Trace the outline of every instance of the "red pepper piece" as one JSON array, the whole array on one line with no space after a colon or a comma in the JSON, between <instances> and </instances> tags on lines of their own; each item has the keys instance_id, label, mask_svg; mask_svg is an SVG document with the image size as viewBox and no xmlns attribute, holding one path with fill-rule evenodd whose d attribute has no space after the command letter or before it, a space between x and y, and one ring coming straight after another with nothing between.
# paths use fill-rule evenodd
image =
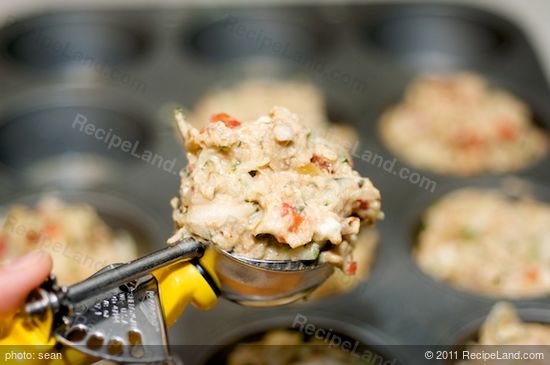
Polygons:
<instances>
[{"instance_id":1,"label":"red pepper piece","mask_svg":"<svg viewBox=\"0 0 550 365\"><path fill-rule=\"evenodd\" d=\"M327 171L332 171L332 163L325 158L316 154L313 154L310 161L314 164L318 166L318 167Z\"/></svg>"},{"instance_id":2,"label":"red pepper piece","mask_svg":"<svg viewBox=\"0 0 550 365\"><path fill-rule=\"evenodd\" d=\"M498 131L499 137L503 140L507 141L511 141L515 140L517 136L517 131L509 124L511 123L503 122L499 127Z\"/></svg>"},{"instance_id":3,"label":"red pepper piece","mask_svg":"<svg viewBox=\"0 0 550 365\"><path fill-rule=\"evenodd\" d=\"M220 121L224 123L228 128L236 128L240 126L241 124L240 122L226 113L219 113L211 116L210 120L212 121L210 122L216 122Z\"/></svg>"},{"instance_id":4,"label":"red pepper piece","mask_svg":"<svg viewBox=\"0 0 550 365\"><path fill-rule=\"evenodd\" d=\"M281 216L285 216L291 213L292 217L292 223L289 227L288 230L293 233L297 231L299 227L304 220L304 217L299 214L293 206L287 203L283 203Z\"/></svg>"},{"instance_id":5,"label":"red pepper piece","mask_svg":"<svg viewBox=\"0 0 550 365\"><path fill-rule=\"evenodd\" d=\"M350 275L354 275L356 273L357 269L357 262L353 261L349 266L347 272Z\"/></svg>"}]
</instances>

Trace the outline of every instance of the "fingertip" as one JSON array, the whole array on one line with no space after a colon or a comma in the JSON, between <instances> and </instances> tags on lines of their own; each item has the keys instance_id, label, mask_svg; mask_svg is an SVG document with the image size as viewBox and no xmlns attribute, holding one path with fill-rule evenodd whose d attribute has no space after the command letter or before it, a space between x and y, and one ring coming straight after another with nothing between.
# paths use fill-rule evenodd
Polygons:
<instances>
[{"instance_id":1,"label":"fingertip","mask_svg":"<svg viewBox=\"0 0 550 365\"><path fill-rule=\"evenodd\" d=\"M50 256L45 252L40 250L36 250L16 258L6 264L3 268L4 270L13 271L24 271L36 269L40 269L41 272L46 269L51 270L52 265L52 261Z\"/></svg>"},{"instance_id":2,"label":"fingertip","mask_svg":"<svg viewBox=\"0 0 550 365\"><path fill-rule=\"evenodd\" d=\"M36 260L36 264L41 274L44 278L48 276L49 275L51 271L53 266L53 262L51 256L47 253L43 251L36 251L38 252Z\"/></svg>"}]
</instances>

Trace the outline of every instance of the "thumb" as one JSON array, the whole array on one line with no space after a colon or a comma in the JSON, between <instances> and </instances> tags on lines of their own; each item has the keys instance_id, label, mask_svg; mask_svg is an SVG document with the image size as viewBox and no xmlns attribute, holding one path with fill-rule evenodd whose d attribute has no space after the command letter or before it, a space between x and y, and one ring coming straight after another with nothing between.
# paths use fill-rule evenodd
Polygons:
<instances>
[{"instance_id":1,"label":"thumb","mask_svg":"<svg viewBox=\"0 0 550 365\"><path fill-rule=\"evenodd\" d=\"M33 289L38 287L47 277L51 270L52 266L52 261L47 253L40 251L34 251L26 255L18 258L12 261L0 269L0 286L1 290L0 299L0 318L5 318L13 313L21 306L28 295Z\"/></svg>"}]
</instances>

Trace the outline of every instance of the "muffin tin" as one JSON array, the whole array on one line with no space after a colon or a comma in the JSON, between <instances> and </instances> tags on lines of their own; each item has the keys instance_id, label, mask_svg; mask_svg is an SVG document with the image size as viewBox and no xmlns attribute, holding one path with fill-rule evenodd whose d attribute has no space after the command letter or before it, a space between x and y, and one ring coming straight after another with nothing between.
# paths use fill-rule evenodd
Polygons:
<instances>
[{"instance_id":1,"label":"muffin tin","mask_svg":"<svg viewBox=\"0 0 550 365\"><path fill-rule=\"evenodd\" d=\"M393 354L386 351L388 339L366 324L359 326L324 316L314 316L277 315L270 317L252 321L235 330L226 333L222 342L229 345L213 346L199 358L187 361L191 363L203 363L207 365L222 364L226 363L228 357L238 344L261 341L266 332L275 329L281 329L296 332L302 331L305 339L312 339L322 337L322 340L331 346L337 348L347 342L346 349L350 356L369 358L373 359L373 363L399 363L400 359ZM278 347L278 351L293 351L292 346L282 345ZM309 333L305 333L307 325L314 326L307 329ZM324 332L317 332L320 328Z\"/></svg>"},{"instance_id":2,"label":"muffin tin","mask_svg":"<svg viewBox=\"0 0 550 365\"><path fill-rule=\"evenodd\" d=\"M235 331L245 337L247 323L302 314L316 319L322 327L326 317L361 330L350 334L371 345L451 345L460 341L462 328L473 314L485 315L497 299L461 292L428 277L417 268L411 256L415 228L424 209L450 189L480 184L499 186L506 175L472 178L445 176L415 169L396 158L382 145L377 132L377 119L383 110L398 100L407 84L420 72L471 70L486 76L491 82L513 92L530 104L541 127L550 128L549 88L535 52L521 29L504 17L469 6L430 4L391 4L236 7L227 8L199 7L165 9L65 11L29 15L0 29L0 187L3 201L24 190L118 191L131 198L140 211L153 217L161 234L153 246L161 247L171 231L170 198L178 193L178 172L185 164L185 157L171 120L171 109L177 105L191 107L207 90L252 76L284 78L304 77L315 83L327 96L329 112L344 116L360 133L360 144L352 148L356 170L372 179L381 192L386 219L377 224L381 238L370 279L348 294L271 309L246 308L223 300L211 311L201 312L191 307L171 330L171 341L182 358L207 356L214 346L232 342L226 335ZM536 186L547 185L550 180L549 156L516 174L518 178ZM95 129L111 129L122 141L115 147L72 126L80 115ZM534 307L548 304L548 297L516 302ZM393 354L402 363L423 363L423 351L405 360ZM381 168L368 159L369 153L384 156ZM122 146L123 140L140 147L137 153L127 152ZM401 352L402 346L386 346L389 354ZM404 179L396 173L405 167L412 175ZM373 340L369 333L382 333L381 340Z\"/></svg>"},{"instance_id":3,"label":"muffin tin","mask_svg":"<svg viewBox=\"0 0 550 365\"><path fill-rule=\"evenodd\" d=\"M455 345L450 349L453 351L462 351L469 348L467 346L479 340L479 330L485 321L488 313L471 313L462 325L456 329L458 336L454 337ZM539 323L545 325L549 325L550 323L548 319L550 308L548 304L542 305L534 305L531 303L525 303L515 307L517 314L521 321L527 323ZM520 346L506 345L506 351L538 352L545 351L545 346L541 347L533 346ZM457 363L454 359L449 359L443 363L449 365Z\"/></svg>"}]
</instances>

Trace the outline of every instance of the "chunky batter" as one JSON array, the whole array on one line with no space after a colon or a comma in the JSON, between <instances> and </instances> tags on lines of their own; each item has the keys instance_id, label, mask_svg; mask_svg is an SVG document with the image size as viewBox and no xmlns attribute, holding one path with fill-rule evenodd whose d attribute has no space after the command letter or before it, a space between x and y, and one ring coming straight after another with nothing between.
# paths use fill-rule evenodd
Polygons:
<instances>
[{"instance_id":1,"label":"chunky batter","mask_svg":"<svg viewBox=\"0 0 550 365\"><path fill-rule=\"evenodd\" d=\"M317 136L301 124L297 115L282 107L274 107L268 114L252 121L240 121L224 113L213 115L209 124L199 131L187 123L181 113L175 113L178 125L185 142L189 163L182 175L180 197L173 200L174 218L179 230L171 240L187 235L194 235L211 241L223 249L240 256L257 259L282 260L317 259L321 262L329 262L349 273L353 273L357 267L351 256L353 248L351 240L359 231L361 224L370 224L384 216L381 212L380 194L368 178L364 178L352 169L350 157L345 149Z\"/></svg>"},{"instance_id":2,"label":"chunky batter","mask_svg":"<svg viewBox=\"0 0 550 365\"><path fill-rule=\"evenodd\" d=\"M490 87L485 79L473 74L457 74L453 75L422 77L413 82L406 91L404 99L397 105L386 112L381 118L380 129L381 136L386 144L394 153L415 166L446 174L469 175L490 172L508 172L523 168L537 161L546 153L548 146L546 135L540 129L535 127L531 113L527 105L511 94L502 90Z\"/></svg>"},{"instance_id":3,"label":"chunky batter","mask_svg":"<svg viewBox=\"0 0 550 365\"><path fill-rule=\"evenodd\" d=\"M43 250L51 255L53 260L53 272L56 276L60 284L72 284L88 277L109 263L126 262L135 258L137 254L136 243L128 233L123 231L115 231L105 224L92 207L85 204L69 204L52 197L45 197L33 208L21 205L16 205L10 208L3 222L0 234L0 246L2 259L13 259L35 249Z\"/></svg>"},{"instance_id":4,"label":"chunky batter","mask_svg":"<svg viewBox=\"0 0 550 365\"><path fill-rule=\"evenodd\" d=\"M447 282L452 285L473 292L500 297L519 298L546 295L550 293L550 205L528 198L513 198L497 190L461 189L445 196L428 210L423 220L424 228L420 233L415 258L422 270L437 279Z\"/></svg>"},{"instance_id":5,"label":"chunky batter","mask_svg":"<svg viewBox=\"0 0 550 365\"><path fill-rule=\"evenodd\" d=\"M229 354L228 361L228 365L367 365L381 363L382 357L377 360L363 359L357 354L352 354L348 351L333 345L329 346L328 343L316 338L305 339L303 334L295 331L281 329L268 331L260 341L247 344L241 344L236 347L234 351Z\"/></svg>"},{"instance_id":6,"label":"chunky batter","mask_svg":"<svg viewBox=\"0 0 550 365\"><path fill-rule=\"evenodd\" d=\"M550 325L546 324L532 323L528 323L523 321L519 318L515 309L511 304L502 302L496 304L491 311L480 331L478 341L468 347L468 351L480 352L485 350L494 353L498 350L501 352L542 353L545 359L505 359L482 361L484 360L470 360L459 362L459 365L472 365L476 364L495 365L521 365L525 364L534 365L539 365L548 364L550 339ZM488 344L493 346L485 348Z\"/></svg>"}]
</instances>

